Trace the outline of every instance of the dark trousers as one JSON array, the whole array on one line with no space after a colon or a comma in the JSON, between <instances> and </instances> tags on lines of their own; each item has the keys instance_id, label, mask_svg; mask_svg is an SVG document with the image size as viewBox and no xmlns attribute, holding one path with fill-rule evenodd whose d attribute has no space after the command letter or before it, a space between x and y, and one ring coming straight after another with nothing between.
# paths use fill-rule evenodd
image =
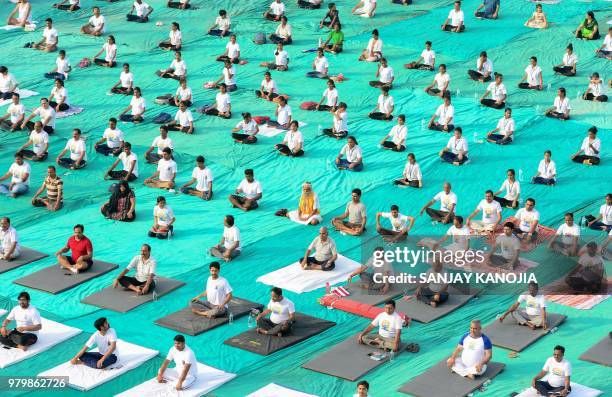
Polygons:
<instances>
[{"instance_id":1,"label":"dark trousers","mask_svg":"<svg viewBox=\"0 0 612 397\"><path fill-rule=\"evenodd\" d=\"M512 142L512 138L501 134L492 134L487 137L488 142L489 141L500 145L506 145Z\"/></svg>"},{"instance_id":2,"label":"dark trousers","mask_svg":"<svg viewBox=\"0 0 612 397\"><path fill-rule=\"evenodd\" d=\"M128 174L128 171L124 170L120 170L122 171L111 171L107 174L111 180L121 180L125 178ZM128 178L128 181L132 182L133 181L137 179L138 178L134 174L130 174Z\"/></svg>"},{"instance_id":3,"label":"dark trousers","mask_svg":"<svg viewBox=\"0 0 612 397\"><path fill-rule=\"evenodd\" d=\"M33 151L29 149L24 149L19 152L20 153L21 153L23 157L27 159L31 159L31 161L42 161L46 160L48 156L48 152L45 152L41 157L37 157L37 154Z\"/></svg>"},{"instance_id":4,"label":"dark trousers","mask_svg":"<svg viewBox=\"0 0 612 397\"><path fill-rule=\"evenodd\" d=\"M446 25L444 30L447 31L454 31L456 28L456 26L453 26L449 24L447 25ZM465 25L462 25L460 29L460 32L463 32L465 29Z\"/></svg>"},{"instance_id":5,"label":"dark trousers","mask_svg":"<svg viewBox=\"0 0 612 397\"><path fill-rule=\"evenodd\" d=\"M419 183L418 180L407 181L406 179L397 179L399 180L395 180L394 183L396 185L400 185L418 188L419 187Z\"/></svg>"},{"instance_id":6,"label":"dark trousers","mask_svg":"<svg viewBox=\"0 0 612 397\"><path fill-rule=\"evenodd\" d=\"M533 178L532 181L535 184L553 185L555 184L555 180L551 178L544 178L539 176Z\"/></svg>"},{"instance_id":7,"label":"dark trousers","mask_svg":"<svg viewBox=\"0 0 612 397\"><path fill-rule=\"evenodd\" d=\"M75 163L75 161L69 158L61 158L59 161L59 165L65 168L71 168ZM82 160L77 168L82 168L86 165L86 161L84 160Z\"/></svg>"},{"instance_id":8,"label":"dark trousers","mask_svg":"<svg viewBox=\"0 0 612 397\"><path fill-rule=\"evenodd\" d=\"M439 131L444 132L452 132L454 129L454 125L451 124L447 125L447 130L444 130L442 124L434 123L432 123L428 128L431 130Z\"/></svg>"},{"instance_id":9,"label":"dark trousers","mask_svg":"<svg viewBox=\"0 0 612 397\"><path fill-rule=\"evenodd\" d=\"M236 141L245 144L252 144L257 142L257 137L252 135L236 133L232 133L232 138ZM248 139L248 138L252 136L252 139Z\"/></svg>"},{"instance_id":10,"label":"dark trousers","mask_svg":"<svg viewBox=\"0 0 612 397\"><path fill-rule=\"evenodd\" d=\"M283 43L283 45L288 45L292 43L292 39L290 38L284 38L275 34L271 34L270 37L269 36L271 42L275 44L279 43Z\"/></svg>"},{"instance_id":11,"label":"dark trousers","mask_svg":"<svg viewBox=\"0 0 612 397\"><path fill-rule=\"evenodd\" d=\"M93 61L96 65L103 66L114 67L116 66L116 62L107 62L106 60L97 58L94 58Z\"/></svg>"},{"instance_id":12,"label":"dark trousers","mask_svg":"<svg viewBox=\"0 0 612 397\"><path fill-rule=\"evenodd\" d=\"M37 335L30 333L23 333L15 330L11 330L7 337L0 336L0 344L13 348L15 348L19 345L24 346L30 346L37 342L38 338Z\"/></svg>"},{"instance_id":13,"label":"dark trousers","mask_svg":"<svg viewBox=\"0 0 612 397\"><path fill-rule=\"evenodd\" d=\"M289 321L279 324L273 323L270 319L266 317L261 317L257 322L257 327L265 331L266 334L271 335L276 335L280 333L284 336L288 334L291 331L292 323Z\"/></svg>"},{"instance_id":14,"label":"dark trousers","mask_svg":"<svg viewBox=\"0 0 612 397\"><path fill-rule=\"evenodd\" d=\"M95 151L106 156L110 155L117 156L121 153L122 149L121 147L115 148L111 148L105 143L101 143L103 144L95 145Z\"/></svg>"},{"instance_id":15,"label":"dark trousers","mask_svg":"<svg viewBox=\"0 0 612 397\"><path fill-rule=\"evenodd\" d=\"M268 96L269 94L270 96L270 98L273 99L279 96L278 95L278 94L273 93L271 94L268 93L270 92L264 91L264 95ZM260 90L255 90L255 93L258 98L261 98L262 96L262 94Z\"/></svg>"},{"instance_id":16,"label":"dark trousers","mask_svg":"<svg viewBox=\"0 0 612 397\"><path fill-rule=\"evenodd\" d=\"M61 111L65 111L69 109L69 105L65 104L67 103L63 103L59 105L60 112ZM58 103L54 101L50 101L49 104L49 106L53 108L55 111L56 107L57 109Z\"/></svg>"},{"instance_id":17,"label":"dark trousers","mask_svg":"<svg viewBox=\"0 0 612 397\"><path fill-rule=\"evenodd\" d=\"M484 106L496 109L503 109L505 106L505 102L499 103L499 104L494 100L489 98L485 98L480 101L480 103Z\"/></svg>"},{"instance_id":18,"label":"dark trousers","mask_svg":"<svg viewBox=\"0 0 612 397\"><path fill-rule=\"evenodd\" d=\"M132 14L127 14L126 17L127 21L134 22L143 23L148 21L148 17L140 17L136 15Z\"/></svg>"},{"instance_id":19,"label":"dark trousers","mask_svg":"<svg viewBox=\"0 0 612 397\"><path fill-rule=\"evenodd\" d=\"M431 290L427 287L423 287L420 292L419 298L418 299L423 302L427 304L429 304L432 302L436 302L438 306L439 305L447 301L449 296L448 292L444 291L438 293L439 295L439 300L437 301L434 300L434 296L436 293Z\"/></svg>"},{"instance_id":20,"label":"dark trousers","mask_svg":"<svg viewBox=\"0 0 612 397\"><path fill-rule=\"evenodd\" d=\"M547 396L553 393L558 392L564 389L564 386L557 387L553 387L546 381L537 380L535 384L535 388L541 396ZM571 392L571 387L569 389Z\"/></svg>"},{"instance_id":21,"label":"dark trousers","mask_svg":"<svg viewBox=\"0 0 612 397\"><path fill-rule=\"evenodd\" d=\"M591 93L587 93L583 98L586 100L596 101L603 102L607 102L608 100L608 96L604 95L600 95L596 97Z\"/></svg>"},{"instance_id":22,"label":"dark trousers","mask_svg":"<svg viewBox=\"0 0 612 397\"><path fill-rule=\"evenodd\" d=\"M491 75L485 78L483 74L475 70L468 70L468 74L472 80L487 82L491 80Z\"/></svg>"},{"instance_id":23,"label":"dark trousers","mask_svg":"<svg viewBox=\"0 0 612 397\"><path fill-rule=\"evenodd\" d=\"M600 221L596 221L598 222L594 222L591 226L589 226L590 229L595 230L601 231L604 226L606 227L606 232L608 232L612 229L612 225L606 225L602 222ZM584 218L587 222L591 222L596 219L594 216L590 215L586 215Z\"/></svg>"},{"instance_id":24,"label":"dark trousers","mask_svg":"<svg viewBox=\"0 0 612 397\"><path fill-rule=\"evenodd\" d=\"M347 136L349 132L345 131L334 132L333 129L329 128L324 128L326 129L322 129L322 133L325 135L336 138L343 138Z\"/></svg>"},{"instance_id":25,"label":"dark trousers","mask_svg":"<svg viewBox=\"0 0 612 397\"><path fill-rule=\"evenodd\" d=\"M219 29L213 29L207 34L214 36L221 36L221 35L223 32L223 30ZM226 32L225 36L229 36L233 33L229 31L227 32Z\"/></svg>"},{"instance_id":26,"label":"dark trousers","mask_svg":"<svg viewBox=\"0 0 612 397\"><path fill-rule=\"evenodd\" d=\"M464 155L461 160L458 159L458 155L453 153L449 151L445 151L442 156L441 159L445 162L452 163L456 163L462 164L464 163L469 159Z\"/></svg>"},{"instance_id":27,"label":"dark trousers","mask_svg":"<svg viewBox=\"0 0 612 397\"><path fill-rule=\"evenodd\" d=\"M443 218L445 218L448 213L448 212L444 211L436 210L430 208L426 208L426 213L435 221L442 222ZM454 216L452 214L449 218L448 222L450 223L454 220Z\"/></svg>"},{"instance_id":28,"label":"dark trousers","mask_svg":"<svg viewBox=\"0 0 612 397\"><path fill-rule=\"evenodd\" d=\"M214 108L208 108L210 109L206 109L204 113L208 115L218 116L223 118L227 119L231 118L231 112L229 115L225 116L221 116L219 113L218 109Z\"/></svg>"},{"instance_id":29,"label":"dark trousers","mask_svg":"<svg viewBox=\"0 0 612 397\"><path fill-rule=\"evenodd\" d=\"M400 145L400 148L398 149L397 145L391 141L385 141L382 146L383 146L383 148L398 152L402 152L406 149L404 145Z\"/></svg>"},{"instance_id":30,"label":"dark trousers","mask_svg":"<svg viewBox=\"0 0 612 397\"><path fill-rule=\"evenodd\" d=\"M64 11L70 10L71 5L69 4L62 4L57 7L58 10L66 10ZM80 7L76 5L72 11L76 11L80 9Z\"/></svg>"},{"instance_id":31,"label":"dark trousers","mask_svg":"<svg viewBox=\"0 0 612 397\"><path fill-rule=\"evenodd\" d=\"M134 122L136 123L144 121L142 120L144 119L140 116L136 116L129 114L124 114L120 116L120 120L126 122Z\"/></svg>"},{"instance_id":32,"label":"dark trousers","mask_svg":"<svg viewBox=\"0 0 612 397\"><path fill-rule=\"evenodd\" d=\"M513 205L513 201L501 197L495 196L494 195L494 200L498 202L503 207L517 208L518 206L518 200L517 203L514 207Z\"/></svg>"},{"instance_id":33,"label":"dark trousers","mask_svg":"<svg viewBox=\"0 0 612 397\"><path fill-rule=\"evenodd\" d=\"M321 6L321 4L313 4L307 1L303 0L298 0L298 6L299 8L308 9L319 9Z\"/></svg>"},{"instance_id":34,"label":"dark trousers","mask_svg":"<svg viewBox=\"0 0 612 397\"><path fill-rule=\"evenodd\" d=\"M305 151L301 150L297 151L299 152L292 152L290 148L286 145L284 144L278 144L277 143L276 148L279 152L288 156L295 157L299 157L303 155Z\"/></svg>"},{"instance_id":35,"label":"dark trousers","mask_svg":"<svg viewBox=\"0 0 612 397\"><path fill-rule=\"evenodd\" d=\"M576 73L573 71L573 67L569 66L555 66L554 68L553 66L553 71L562 75L572 77L570 76L575 76Z\"/></svg>"},{"instance_id":36,"label":"dark trousers","mask_svg":"<svg viewBox=\"0 0 612 397\"><path fill-rule=\"evenodd\" d=\"M369 118L376 120L387 120L385 121L391 120L393 119L393 115L388 115L388 117L385 113L379 112L374 112L369 114Z\"/></svg>"},{"instance_id":37,"label":"dark trousers","mask_svg":"<svg viewBox=\"0 0 612 397\"><path fill-rule=\"evenodd\" d=\"M555 111L550 111L545 114L547 117L554 118L562 120L568 120L570 116L566 116L564 113L560 113Z\"/></svg>"},{"instance_id":38,"label":"dark trousers","mask_svg":"<svg viewBox=\"0 0 612 397\"><path fill-rule=\"evenodd\" d=\"M49 73L45 73L44 76L45 78L54 79L52 80L59 79L63 81L65 78L64 74L62 73L55 72L51 72Z\"/></svg>"},{"instance_id":39,"label":"dark trousers","mask_svg":"<svg viewBox=\"0 0 612 397\"><path fill-rule=\"evenodd\" d=\"M574 157L573 156L572 160L577 163L583 163L583 162L588 160L592 165L599 165L600 161L599 157L583 155L578 155Z\"/></svg>"},{"instance_id":40,"label":"dark trousers","mask_svg":"<svg viewBox=\"0 0 612 397\"><path fill-rule=\"evenodd\" d=\"M521 89L538 89L538 86L530 86L529 83L525 82L521 82L523 83L519 83L518 86Z\"/></svg>"},{"instance_id":41,"label":"dark trousers","mask_svg":"<svg viewBox=\"0 0 612 397\"><path fill-rule=\"evenodd\" d=\"M79 358L86 366L97 369L97 362L104 356L98 352L86 352ZM117 356L114 354L109 355L103 362L103 364L101 368L105 368L117 362Z\"/></svg>"},{"instance_id":42,"label":"dark trousers","mask_svg":"<svg viewBox=\"0 0 612 397\"><path fill-rule=\"evenodd\" d=\"M130 285L137 287L143 286L147 283L138 281L135 277L125 276L124 276L119 279L119 284L125 288L129 288ZM148 290L147 294L152 292L155 288L155 281L152 281Z\"/></svg>"},{"instance_id":43,"label":"dark trousers","mask_svg":"<svg viewBox=\"0 0 612 397\"><path fill-rule=\"evenodd\" d=\"M159 48L170 50L174 50L174 51L178 50L178 48L170 43L168 42L161 42L158 44Z\"/></svg>"},{"instance_id":44,"label":"dark trousers","mask_svg":"<svg viewBox=\"0 0 612 397\"><path fill-rule=\"evenodd\" d=\"M49 134L53 134L54 132L54 128L48 125L43 127L43 130ZM29 121L26 123L26 127L30 132L34 130L34 123L33 121Z\"/></svg>"},{"instance_id":45,"label":"dark trousers","mask_svg":"<svg viewBox=\"0 0 612 397\"><path fill-rule=\"evenodd\" d=\"M309 256L306 260L308 265L318 265L320 266L327 262L318 261L315 257ZM333 263L323 266L321 270L326 271L330 271L334 269L335 267L335 262L331 262ZM303 264L303 257L298 260L300 264Z\"/></svg>"}]
</instances>

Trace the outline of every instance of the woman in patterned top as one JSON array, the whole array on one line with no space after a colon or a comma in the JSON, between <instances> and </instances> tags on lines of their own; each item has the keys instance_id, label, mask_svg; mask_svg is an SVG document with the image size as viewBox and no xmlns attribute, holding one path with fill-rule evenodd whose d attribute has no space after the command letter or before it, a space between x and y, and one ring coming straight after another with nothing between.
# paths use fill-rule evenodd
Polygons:
<instances>
[{"instance_id":1,"label":"woman in patterned top","mask_svg":"<svg viewBox=\"0 0 612 397\"><path fill-rule=\"evenodd\" d=\"M101 208L101 212L106 218L120 221L129 222L133 221L135 218L135 196L127 181L121 181L115 188L109 200Z\"/></svg>"}]
</instances>

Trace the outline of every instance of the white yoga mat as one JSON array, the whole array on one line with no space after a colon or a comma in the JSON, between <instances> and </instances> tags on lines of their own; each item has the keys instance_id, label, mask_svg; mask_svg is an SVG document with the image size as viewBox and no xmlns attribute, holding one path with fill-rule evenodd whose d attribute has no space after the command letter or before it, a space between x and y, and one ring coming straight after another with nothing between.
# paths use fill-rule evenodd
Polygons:
<instances>
[{"instance_id":1,"label":"white yoga mat","mask_svg":"<svg viewBox=\"0 0 612 397\"><path fill-rule=\"evenodd\" d=\"M42 328L39 332L37 342L25 351L16 348L8 349L0 349L0 368L4 368L32 357L51 348L56 345L69 339L76 335L80 334L82 330L77 328L71 327L43 318L41 324Z\"/></svg>"},{"instance_id":2,"label":"white yoga mat","mask_svg":"<svg viewBox=\"0 0 612 397\"><path fill-rule=\"evenodd\" d=\"M158 383L156 378L151 379L115 396L116 397L153 397L166 396L189 397L200 397L214 390L234 378L236 374L226 372L197 362L198 374L197 379L187 390L177 391L168 383Z\"/></svg>"},{"instance_id":3,"label":"white yoga mat","mask_svg":"<svg viewBox=\"0 0 612 397\"><path fill-rule=\"evenodd\" d=\"M267 137L273 137L282 133L286 133L288 131L282 129L270 126L266 124L261 124L263 125L258 125L259 131L258 135L261 135ZM299 127L303 127L307 125L307 123L299 122Z\"/></svg>"},{"instance_id":4,"label":"white yoga mat","mask_svg":"<svg viewBox=\"0 0 612 397\"><path fill-rule=\"evenodd\" d=\"M271 383L266 386L246 396L247 397L318 397L317 395L309 394L287 388L278 385L273 383Z\"/></svg>"},{"instance_id":5,"label":"white yoga mat","mask_svg":"<svg viewBox=\"0 0 612 397\"><path fill-rule=\"evenodd\" d=\"M570 382L571 388L571 392L566 397L596 397L602 395L603 393L602 391L585 386L572 382ZM534 388L530 388L515 396L516 397L540 397L536 390Z\"/></svg>"},{"instance_id":6,"label":"white yoga mat","mask_svg":"<svg viewBox=\"0 0 612 397\"><path fill-rule=\"evenodd\" d=\"M94 369L82 364L76 365L72 365L69 361L41 373L37 376L47 377L52 376L69 376L69 386L82 391L90 390L135 368L157 355L157 351L140 346L118 339L117 346L119 353L118 362L109 367L104 370ZM92 352L98 352L96 347Z\"/></svg>"},{"instance_id":7,"label":"white yoga mat","mask_svg":"<svg viewBox=\"0 0 612 397\"><path fill-rule=\"evenodd\" d=\"M39 95L39 93L31 90L25 89L17 89L16 92L19 93L21 99L27 98L35 95ZM12 101L12 99L7 99L5 100L0 100L0 106L4 106L10 104Z\"/></svg>"},{"instance_id":8,"label":"white yoga mat","mask_svg":"<svg viewBox=\"0 0 612 397\"><path fill-rule=\"evenodd\" d=\"M320 223L322 221L322 217L319 215L314 215L310 216L306 221L299 219L298 212L297 210L292 210L294 211L289 211L288 214L287 214L290 220L296 223L304 225L308 225L313 219L314 218L318 218Z\"/></svg>"},{"instance_id":9,"label":"white yoga mat","mask_svg":"<svg viewBox=\"0 0 612 397\"><path fill-rule=\"evenodd\" d=\"M5 25L0 27L0 30L10 31L16 29L21 29L21 26L15 25ZM37 25L37 21L33 21L29 24L25 24L24 30L28 31L32 31L36 29Z\"/></svg>"},{"instance_id":10,"label":"white yoga mat","mask_svg":"<svg viewBox=\"0 0 612 397\"><path fill-rule=\"evenodd\" d=\"M70 106L66 111L57 112L56 114L56 118L59 119L67 117L81 113L84 109L83 107L74 106Z\"/></svg>"},{"instance_id":11,"label":"white yoga mat","mask_svg":"<svg viewBox=\"0 0 612 397\"><path fill-rule=\"evenodd\" d=\"M295 263L259 277L256 281L269 285L274 286L300 294L300 293L312 291L324 287L328 283L332 285L346 281L349 275L362 265L339 254L333 271L312 270L303 270L299 262Z\"/></svg>"}]
</instances>

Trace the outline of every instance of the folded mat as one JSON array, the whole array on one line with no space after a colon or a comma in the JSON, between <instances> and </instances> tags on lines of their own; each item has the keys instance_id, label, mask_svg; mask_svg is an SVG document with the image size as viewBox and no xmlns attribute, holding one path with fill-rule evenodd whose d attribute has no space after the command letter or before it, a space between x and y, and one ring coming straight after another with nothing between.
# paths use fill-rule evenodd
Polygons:
<instances>
[{"instance_id":1,"label":"folded mat","mask_svg":"<svg viewBox=\"0 0 612 397\"><path fill-rule=\"evenodd\" d=\"M361 267L359 263L352 260L339 254L334 269L330 271L314 270L303 270L298 261L290 265L259 277L256 281L269 285L274 286L297 293L309 292L321 288L325 287L327 283L333 285L347 280L348 276L355 270Z\"/></svg>"},{"instance_id":2,"label":"folded mat","mask_svg":"<svg viewBox=\"0 0 612 397\"><path fill-rule=\"evenodd\" d=\"M53 294L57 294L77 286L94 278L101 276L118 268L118 265L98 260L95 260L92 266L89 270L75 274L65 269L61 268L58 264L47 267L19 279L13 281L13 283L35 289L48 292Z\"/></svg>"},{"instance_id":3,"label":"folded mat","mask_svg":"<svg viewBox=\"0 0 612 397\"><path fill-rule=\"evenodd\" d=\"M67 110L58 112L55 117L58 119L64 118L81 113L84 109L83 107L74 106L70 106Z\"/></svg>"},{"instance_id":4,"label":"folded mat","mask_svg":"<svg viewBox=\"0 0 612 397\"><path fill-rule=\"evenodd\" d=\"M21 247L21 252L19 257L13 260L9 261L4 260L0 260L0 274L14 269L33 262L48 256L47 254L25 247Z\"/></svg>"},{"instance_id":5,"label":"folded mat","mask_svg":"<svg viewBox=\"0 0 612 397\"><path fill-rule=\"evenodd\" d=\"M602 395L603 393L602 391L584 386L570 381L571 391L566 397L596 397ZM541 397L534 388L530 388L515 396L516 397Z\"/></svg>"},{"instance_id":6,"label":"folded mat","mask_svg":"<svg viewBox=\"0 0 612 397\"><path fill-rule=\"evenodd\" d=\"M36 95L40 95L39 94L38 92L26 89L17 89L16 91L20 96L20 100ZM0 99L0 106L4 106L9 104L12 103L12 99L8 98L10 99Z\"/></svg>"},{"instance_id":7,"label":"folded mat","mask_svg":"<svg viewBox=\"0 0 612 397\"><path fill-rule=\"evenodd\" d=\"M155 320L155 324L168 328L193 336L195 336L212 329L225 324L229 322L229 317L226 315L214 318L209 318L199 315L193 313L190 306L166 316ZM235 297L233 297L229 304L229 312L231 312L234 319L245 315L249 313L254 309L262 310L264 305Z\"/></svg>"},{"instance_id":8,"label":"folded mat","mask_svg":"<svg viewBox=\"0 0 612 397\"><path fill-rule=\"evenodd\" d=\"M472 380L454 373L449 369L445 358L441 361L423 373L402 386L398 391L418 397L462 397L466 396L481 386L487 381L498 375L504 368L506 364L495 362L489 362L486 370L484 374Z\"/></svg>"},{"instance_id":9,"label":"folded mat","mask_svg":"<svg viewBox=\"0 0 612 397\"><path fill-rule=\"evenodd\" d=\"M404 293L405 291L400 284L393 283L387 292L383 294L381 291L373 290L362 288L362 282L355 282L353 283L344 285L344 288L350 292L350 295L344 298L343 299L365 304L372 306L375 306L392 299ZM417 287L414 284L406 286L408 291Z\"/></svg>"},{"instance_id":10,"label":"folded mat","mask_svg":"<svg viewBox=\"0 0 612 397\"><path fill-rule=\"evenodd\" d=\"M275 127L267 125L268 124L258 125L259 131L257 135L268 137L273 137L282 133L286 133L287 131L280 128ZM299 127L303 127L307 125L307 123L299 122Z\"/></svg>"},{"instance_id":11,"label":"folded mat","mask_svg":"<svg viewBox=\"0 0 612 397\"><path fill-rule=\"evenodd\" d=\"M117 362L104 370L91 368L83 364L73 365L68 361L55 367L41 373L37 376L44 377L54 377L56 376L69 377L69 386L82 391L90 390L115 378L142 364L157 355L158 351L139 346L120 339L117 340L117 349L119 353ZM97 352L98 348L92 350L92 352Z\"/></svg>"},{"instance_id":12,"label":"folded mat","mask_svg":"<svg viewBox=\"0 0 612 397\"><path fill-rule=\"evenodd\" d=\"M264 387L252 393L247 395L246 397L320 397L315 395L309 394L283 387L273 383L270 383Z\"/></svg>"},{"instance_id":13,"label":"folded mat","mask_svg":"<svg viewBox=\"0 0 612 397\"><path fill-rule=\"evenodd\" d=\"M384 353L384 358L380 360L374 360L369 355L373 353L383 353L381 349L371 346L357 343L357 333L342 342L336 345L329 350L321 354L314 359L302 365L303 368L344 379L351 381L355 381L369 372L374 369L389 361L389 357L388 353ZM399 351L394 353L396 356L402 353L408 344L402 342Z\"/></svg>"},{"instance_id":14,"label":"folded mat","mask_svg":"<svg viewBox=\"0 0 612 397\"><path fill-rule=\"evenodd\" d=\"M81 300L81 302L102 308L123 313L127 312L145 303L150 302L175 290L185 285L183 281L161 277L157 277L155 281L156 285L153 292L143 295L138 295L133 291L125 289L121 287L113 288L112 286L104 288L103 290L88 296Z\"/></svg>"},{"instance_id":15,"label":"folded mat","mask_svg":"<svg viewBox=\"0 0 612 397\"><path fill-rule=\"evenodd\" d=\"M600 341L584 353L578 357L580 358L578 359L612 367L612 337L607 334Z\"/></svg>"},{"instance_id":16,"label":"folded mat","mask_svg":"<svg viewBox=\"0 0 612 397\"><path fill-rule=\"evenodd\" d=\"M36 343L32 345L25 351L15 348L8 349L0 348L0 368L5 368L36 355L51 348L56 345L69 339L81 333L81 329L71 327L43 318L42 317L41 322L42 329L38 332L38 339Z\"/></svg>"},{"instance_id":17,"label":"folded mat","mask_svg":"<svg viewBox=\"0 0 612 397\"><path fill-rule=\"evenodd\" d=\"M428 323L438 319L452 312L466 304L471 299L481 291L471 289L469 293L464 293L450 286L448 287L449 296L448 300L435 308L421 301L414 296L410 296L409 300L399 299L396 303L396 309L412 319L424 323Z\"/></svg>"},{"instance_id":18,"label":"folded mat","mask_svg":"<svg viewBox=\"0 0 612 397\"><path fill-rule=\"evenodd\" d=\"M188 397L200 397L216 389L225 383L236 377L236 374L225 372L198 362L197 367L198 376L196 380L188 389L178 392L168 383L159 383L155 377L128 390L116 395L115 397L154 397L165 396Z\"/></svg>"},{"instance_id":19,"label":"folded mat","mask_svg":"<svg viewBox=\"0 0 612 397\"><path fill-rule=\"evenodd\" d=\"M549 331L558 326L565 321L567 316L548 312L546 314L548 330L544 330L540 328L533 330L526 326L518 325L512 316L508 315L502 324L497 318L483 330L483 333L489 337L493 345L517 351L521 351L542 337L549 333Z\"/></svg>"},{"instance_id":20,"label":"folded mat","mask_svg":"<svg viewBox=\"0 0 612 397\"><path fill-rule=\"evenodd\" d=\"M295 312L295 322L292 327L291 333L286 336L281 337L269 335L264 335L256 333L254 328L230 338L224 341L225 344L261 355L268 355L298 343L322 332L335 325L337 323Z\"/></svg>"}]
</instances>

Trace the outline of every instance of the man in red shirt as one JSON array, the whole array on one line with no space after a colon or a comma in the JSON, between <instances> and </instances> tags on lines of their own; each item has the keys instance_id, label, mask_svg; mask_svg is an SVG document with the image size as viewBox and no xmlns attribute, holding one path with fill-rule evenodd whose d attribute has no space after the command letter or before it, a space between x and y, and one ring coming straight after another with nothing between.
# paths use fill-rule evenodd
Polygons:
<instances>
[{"instance_id":1,"label":"man in red shirt","mask_svg":"<svg viewBox=\"0 0 612 397\"><path fill-rule=\"evenodd\" d=\"M66 269L76 274L80 271L86 271L93 265L93 247L90 240L83 234L84 226L80 224L78 224L73 227L74 235L69 238L66 245L56 253L57 260L61 267ZM71 255L69 256L61 255L71 250Z\"/></svg>"}]
</instances>

